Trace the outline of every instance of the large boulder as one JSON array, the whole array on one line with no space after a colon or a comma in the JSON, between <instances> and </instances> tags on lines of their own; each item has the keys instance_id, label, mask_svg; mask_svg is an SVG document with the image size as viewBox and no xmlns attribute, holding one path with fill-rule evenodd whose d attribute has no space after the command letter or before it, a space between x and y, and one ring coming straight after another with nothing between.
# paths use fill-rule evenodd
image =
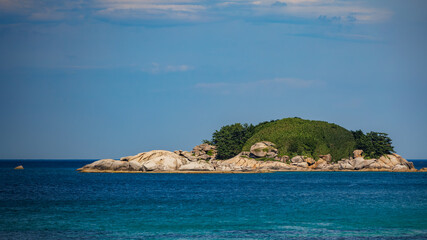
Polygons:
<instances>
[{"instance_id":1,"label":"large boulder","mask_svg":"<svg viewBox=\"0 0 427 240\"><path fill-rule=\"evenodd\" d=\"M405 166L410 170L415 170L415 166L414 168L413 162L410 162L405 159L399 155L395 153L392 154L392 155L397 158L399 159L400 164Z\"/></svg>"},{"instance_id":2,"label":"large boulder","mask_svg":"<svg viewBox=\"0 0 427 240\"><path fill-rule=\"evenodd\" d=\"M353 166L354 170L359 170L364 168L368 168L371 164L375 162L377 160L366 160L361 157L358 157L354 159L349 161L352 166Z\"/></svg>"},{"instance_id":3,"label":"large boulder","mask_svg":"<svg viewBox=\"0 0 427 240\"><path fill-rule=\"evenodd\" d=\"M178 169L181 171L214 171L215 169L211 164L205 161L201 160L200 161L194 162L190 162L187 164L183 165Z\"/></svg>"},{"instance_id":4,"label":"large boulder","mask_svg":"<svg viewBox=\"0 0 427 240\"><path fill-rule=\"evenodd\" d=\"M186 151L178 150L179 151L175 151L173 152L187 159L192 162L195 162L199 160L198 157L196 157L194 153Z\"/></svg>"},{"instance_id":5,"label":"large boulder","mask_svg":"<svg viewBox=\"0 0 427 240\"><path fill-rule=\"evenodd\" d=\"M208 143L203 143L205 144L201 144L194 147L191 153L194 156L199 160L211 160L216 158L217 153L216 146L207 144Z\"/></svg>"},{"instance_id":6,"label":"large boulder","mask_svg":"<svg viewBox=\"0 0 427 240\"><path fill-rule=\"evenodd\" d=\"M412 162L409 162L398 154L392 153L394 154L390 154L383 156L381 156L378 160L378 162L388 169L392 169L395 170L395 166L401 165L405 167L409 170L415 170L415 168ZM402 169L402 167L398 167L397 166L396 171L401 171Z\"/></svg>"},{"instance_id":7,"label":"large boulder","mask_svg":"<svg viewBox=\"0 0 427 240\"><path fill-rule=\"evenodd\" d=\"M315 169L323 169L327 167L328 166L328 162L325 160L321 158L322 159L317 160L314 164L310 166L310 168Z\"/></svg>"},{"instance_id":8,"label":"large boulder","mask_svg":"<svg viewBox=\"0 0 427 240\"><path fill-rule=\"evenodd\" d=\"M174 171L179 169L183 165L187 164L189 161L185 158L178 155L172 152L160 150L155 150L153 151L140 153L136 155L132 156L125 157L120 160L108 159L104 159L96 161L90 164L86 165L78 170L89 172L92 171L115 171L119 172L134 171Z\"/></svg>"},{"instance_id":9,"label":"large boulder","mask_svg":"<svg viewBox=\"0 0 427 240\"><path fill-rule=\"evenodd\" d=\"M353 170L354 168L350 162L350 161L351 160L348 159L344 160L338 161L339 166L339 170Z\"/></svg>"},{"instance_id":10,"label":"large boulder","mask_svg":"<svg viewBox=\"0 0 427 240\"><path fill-rule=\"evenodd\" d=\"M370 164L368 168L371 169L389 169L390 167L385 164L378 159L374 159L374 162Z\"/></svg>"},{"instance_id":11,"label":"large boulder","mask_svg":"<svg viewBox=\"0 0 427 240\"><path fill-rule=\"evenodd\" d=\"M126 171L143 171L145 170L141 163L140 163L136 161L122 161L111 159L101 159L85 166L79 169L81 171Z\"/></svg>"},{"instance_id":12,"label":"large boulder","mask_svg":"<svg viewBox=\"0 0 427 240\"><path fill-rule=\"evenodd\" d=\"M326 154L328 155L319 155L319 158L324 160L329 163L330 162L332 161L332 157L331 154Z\"/></svg>"},{"instance_id":13,"label":"large boulder","mask_svg":"<svg viewBox=\"0 0 427 240\"><path fill-rule=\"evenodd\" d=\"M147 171L174 171L179 169L183 165L187 164L189 161L185 158L175 153L169 151L159 150L153 150L155 151L146 152L139 155L138 162L142 164Z\"/></svg>"},{"instance_id":14,"label":"large boulder","mask_svg":"<svg viewBox=\"0 0 427 240\"><path fill-rule=\"evenodd\" d=\"M399 164L397 165L396 165L391 169L394 171L407 171L409 170L408 166Z\"/></svg>"},{"instance_id":15,"label":"large boulder","mask_svg":"<svg viewBox=\"0 0 427 240\"><path fill-rule=\"evenodd\" d=\"M309 166L307 162L300 162L299 163L295 163L291 164L301 168L308 168L308 166Z\"/></svg>"},{"instance_id":16,"label":"large boulder","mask_svg":"<svg viewBox=\"0 0 427 240\"><path fill-rule=\"evenodd\" d=\"M195 162L201 160L205 160L207 161L215 159L217 154L216 146L210 145L205 143L200 145L195 146L191 152L179 150L173 152L180 156L185 158L190 161Z\"/></svg>"},{"instance_id":17,"label":"large boulder","mask_svg":"<svg viewBox=\"0 0 427 240\"><path fill-rule=\"evenodd\" d=\"M265 157L270 158L275 158L277 155L278 151L275 147L275 144L272 143L267 141L262 141L264 142L258 142L251 146L250 150L251 156L252 157L257 158L261 158Z\"/></svg>"},{"instance_id":18,"label":"large boulder","mask_svg":"<svg viewBox=\"0 0 427 240\"><path fill-rule=\"evenodd\" d=\"M291 163L296 163L305 162L304 157L305 156L296 156L290 159Z\"/></svg>"},{"instance_id":19,"label":"large boulder","mask_svg":"<svg viewBox=\"0 0 427 240\"><path fill-rule=\"evenodd\" d=\"M90 164L88 164L82 167L80 170L111 170L112 163L118 160L110 159L102 159L97 161L96 161Z\"/></svg>"},{"instance_id":20,"label":"large boulder","mask_svg":"<svg viewBox=\"0 0 427 240\"><path fill-rule=\"evenodd\" d=\"M363 151L364 150L354 150L353 152L354 158L362 157Z\"/></svg>"},{"instance_id":21,"label":"large boulder","mask_svg":"<svg viewBox=\"0 0 427 240\"><path fill-rule=\"evenodd\" d=\"M214 166L216 166L216 170L223 171L248 171L269 170L289 170L296 169L296 167L282 162L274 161L258 161L254 159L245 157L239 155L230 159L219 161L214 161Z\"/></svg>"}]
</instances>

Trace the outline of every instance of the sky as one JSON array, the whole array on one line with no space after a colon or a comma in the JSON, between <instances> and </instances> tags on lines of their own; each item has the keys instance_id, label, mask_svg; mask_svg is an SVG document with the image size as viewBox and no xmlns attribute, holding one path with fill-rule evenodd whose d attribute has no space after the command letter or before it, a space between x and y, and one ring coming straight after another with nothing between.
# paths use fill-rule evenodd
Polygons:
<instances>
[{"instance_id":1,"label":"sky","mask_svg":"<svg viewBox=\"0 0 427 240\"><path fill-rule=\"evenodd\" d=\"M238 122L256 124L263 121L292 117L332 122L351 130L386 132L393 140L396 152L409 159L427 159L427 26L426 1L382 0L373 1L355 0L231 0L227 1L199 0L37 0L0 0L0 159L86 159L117 158L155 149L174 150L190 150L204 139L210 139L213 132L222 126Z\"/></svg>"}]
</instances>

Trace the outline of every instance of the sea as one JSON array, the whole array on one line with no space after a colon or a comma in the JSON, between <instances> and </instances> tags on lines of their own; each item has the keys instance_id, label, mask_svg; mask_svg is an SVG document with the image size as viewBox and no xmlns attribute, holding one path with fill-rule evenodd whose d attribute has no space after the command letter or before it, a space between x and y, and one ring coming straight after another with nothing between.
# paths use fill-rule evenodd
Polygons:
<instances>
[{"instance_id":1,"label":"sea","mask_svg":"<svg viewBox=\"0 0 427 240\"><path fill-rule=\"evenodd\" d=\"M181 174L81 173L75 170L94 160L0 160L0 239L427 239L427 172L404 173L382 172L287 172L248 174ZM427 160L412 160L417 168L427 167ZM17 165L23 165L25 170L13 170Z\"/></svg>"}]
</instances>

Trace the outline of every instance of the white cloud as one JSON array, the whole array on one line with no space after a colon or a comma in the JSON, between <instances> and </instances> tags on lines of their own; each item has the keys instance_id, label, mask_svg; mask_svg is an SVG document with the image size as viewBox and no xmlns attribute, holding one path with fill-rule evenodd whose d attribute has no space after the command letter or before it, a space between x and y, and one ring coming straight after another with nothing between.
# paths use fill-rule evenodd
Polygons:
<instances>
[{"instance_id":1,"label":"white cloud","mask_svg":"<svg viewBox=\"0 0 427 240\"><path fill-rule=\"evenodd\" d=\"M340 22L347 22L366 23L377 22L385 20L391 16L391 12L387 10L369 7L359 1L328 0L282 0L278 2L286 3L286 7L273 7L278 0L262 0L255 12L261 15L268 15L296 17L311 19L321 18L338 20Z\"/></svg>"},{"instance_id":2,"label":"white cloud","mask_svg":"<svg viewBox=\"0 0 427 240\"><path fill-rule=\"evenodd\" d=\"M207 8L198 1L184 0L97 0L95 5L98 10L93 14L100 16L116 19L133 19L137 20L152 19L175 19L191 21L201 20L201 13Z\"/></svg>"},{"instance_id":3,"label":"white cloud","mask_svg":"<svg viewBox=\"0 0 427 240\"><path fill-rule=\"evenodd\" d=\"M183 72L190 71L194 69L194 67L189 65L168 65L164 66L158 63L154 63L156 62L152 63L150 67L146 67L142 68L142 71L147 72L154 74L162 73L177 72Z\"/></svg>"}]
</instances>

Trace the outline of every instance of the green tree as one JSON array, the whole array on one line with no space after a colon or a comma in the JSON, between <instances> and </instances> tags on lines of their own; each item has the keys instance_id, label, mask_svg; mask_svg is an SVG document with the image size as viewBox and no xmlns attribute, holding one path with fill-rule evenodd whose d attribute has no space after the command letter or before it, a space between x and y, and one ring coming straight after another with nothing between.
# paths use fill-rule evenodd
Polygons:
<instances>
[{"instance_id":1,"label":"green tree","mask_svg":"<svg viewBox=\"0 0 427 240\"><path fill-rule=\"evenodd\" d=\"M212 142L217 148L217 159L225 159L233 157L240 153L245 142L253 135L255 127L252 125L236 123L231 125L223 126L218 132L218 130L213 133Z\"/></svg>"},{"instance_id":2,"label":"green tree","mask_svg":"<svg viewBox=\"0 0 427 240\"><path fill-rule=\"evenodd\" d=\"M352 131L354 137L356 141L356 148L364 151L366 157L373 158L377 158L385 154L389 154L395 151L392 145L392 141L388 134L384 133L374 132L372 131L366 134L365 134L360 129L356 131Z\"/></svg>"}]
</instances>

